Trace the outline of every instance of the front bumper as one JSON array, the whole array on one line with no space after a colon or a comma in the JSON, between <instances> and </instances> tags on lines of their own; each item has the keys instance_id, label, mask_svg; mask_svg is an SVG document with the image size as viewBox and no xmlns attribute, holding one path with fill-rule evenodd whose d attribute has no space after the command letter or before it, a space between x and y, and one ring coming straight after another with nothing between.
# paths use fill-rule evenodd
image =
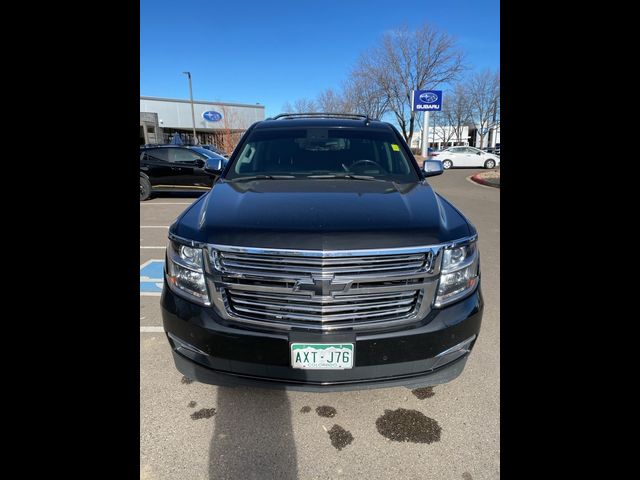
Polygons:
<instances>
[{"instance_id":1,"label":"front bumper","mask_svg":"<svg viewBox=\"0 0 640 480\"><path fill-rule=\"evenodd\" d=\"M441 309L433 309L422 321L389 331L324 333L301 331L278 332L257 330L226 322L210 307L201 307L176 295L165 285L161 299L164 329L167 333L177 369L184 375L203 383L230 386L243 385L291 390L322 391L348 390L398 386L419 387L446 383L457 377L462 371L479 332L483 310L483 301L479 285L470 296L454 304ZM290 368L290 342L317 343L355 343L354 368L345 370L304 370Z\"/></svg>"}]
</instances>

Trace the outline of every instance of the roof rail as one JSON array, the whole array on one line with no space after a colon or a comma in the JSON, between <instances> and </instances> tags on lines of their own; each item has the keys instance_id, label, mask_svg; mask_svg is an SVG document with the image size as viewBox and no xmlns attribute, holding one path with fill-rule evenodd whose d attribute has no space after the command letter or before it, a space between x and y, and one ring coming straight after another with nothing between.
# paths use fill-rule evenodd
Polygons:
<instances>
[{"instance_id":1,"label":"roof rail","mask_svg":"<svg viewBox=\"0 0 640 480\"><path fill-rule=\"evenodd\" d=\"M268 119L272 120L288 118L340 118L363 119L367 125L372 119L368 115L347 113L337 113L315 112L310 112L306 113L284 113Z\"/></svg>"}]
</instances>

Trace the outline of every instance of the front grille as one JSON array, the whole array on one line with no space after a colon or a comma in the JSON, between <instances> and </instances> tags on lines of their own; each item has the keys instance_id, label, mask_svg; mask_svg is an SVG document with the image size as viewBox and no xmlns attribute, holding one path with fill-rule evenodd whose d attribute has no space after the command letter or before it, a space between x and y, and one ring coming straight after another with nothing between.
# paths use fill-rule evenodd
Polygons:
<instances>
[{"instance_id":1,"label":"front grille","mask_svg":"<svg viewBox=\"0 0 640 480\"><path fill-rule=\"evenodd\" d=\"M226 313L228 319L281 329L297 327L319 330L330 330L350 328L378 328L383 324L396 323L417 318L418 314L426 314L433 298L436 281L433 271L435 252L430 250L396 253L392 250L388 253L369 255L354 255L349 252L308 252L298 255L263 252L243 252L235 246L232 251L211 250L210 265L215 280L212 286L217 295L216 305Z\"/></svg>"}]
</instances>

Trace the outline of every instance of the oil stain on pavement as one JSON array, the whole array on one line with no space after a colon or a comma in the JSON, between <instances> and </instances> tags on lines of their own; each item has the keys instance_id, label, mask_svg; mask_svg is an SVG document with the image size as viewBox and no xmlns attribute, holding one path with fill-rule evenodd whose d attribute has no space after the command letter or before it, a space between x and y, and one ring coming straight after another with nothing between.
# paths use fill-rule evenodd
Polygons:
<instances>
[{"instance_id":1,"label":"oil stain on pavement","mask_svg":"<svg viewBox=\"0 0 640 480\"><path fill-rule=\"evenodd\" d=\"M472 475L468 472L464 472L462 475L463 480L473 480Z\"/></svg>"},{"instance_id":2,"label":"oil stain on pavement","mask_svg":"<svg viewBox=\"0 0 640 480\"><path fill-rule=\"evenodd\" d=\"M302 413L307 413L311 411L311 407L307 406L303 406L300 411Z\"/></svg>"},{"instance_id":3,"label":"oil stain on pavement","mask_svg":"<svg viewBox=\"0 0 640 480\"><path fill-rule=\"evenodd\" d=\"M351 433L340 426L336 424L329 430L327 432L330 438L332 446L338 450L341 450L348 445L352 443L354 438Z\"/></svg>"},{"instance_id":4,"label":"oil stain on pavement","mask_svg":"<svg viewBox=\"0 0 640 480\"><path fill-rule=\"evenodd\" d=\"M190 408L194 408L197 404L195 401L191 401L188 403L188 407Z\"/></svg>"},{"instance_id":5,"label":"oil stain on pavement","mask_svg":"<svg viewBox=\"0 0 640 480\"><path fill-rule=\"evenodd\" d=\"M416 410L410 410L399 408L393 411L385 409L385 413L376 420L376 426L379 433L390 440L395 441L402 442L425 443L429 444L440 440L442 430L436 421L428 417Z\"/></svg>"},{"instance_id":6,"label":"oil stain on pavement","mask_svg":"<svg viewBox=\"0 0 640 480\"><path fill-rule=\"evenodd\" d=\"M334 407L328 406L320 406L316 408L316 412L319 416L323 417L330 418L334 417L336 415L337 411Z\"/></svg>"},{"instance_id":7,"label":"oil stain on pavement","mask_svg":"<svg viewBox=\"0 0 640 480\"><path fill-rule=\"evenodd\" d=\"M185 376L183 376L181 380L181 383L184 384L189 384L193 382L194 380L189 378Z\"/></svg>"},{"instance_id":8,"label":"oil stain on pavement","mask_svg":"<svg viewBox=\"0 0 640 480\"><path fill-rule=\"evenodd\" d=\"M210 418L216 414L216 409L214 408L206 409L204 408L197 411L190 415L191 419L193 420L206 419Z\"/></svg>"},{"instance_id":9,"label":"oil stain on pavement","mask_svg":"<svg viewBox=\"0 0 640 480\"><path fill-rule=\"evenodd\" d=\"M433 391L433 387L425 387L423 388L419 388L412 390L413 395L417 397L417 398L421 400L432 397L436 394Z\"/></svg>"}]
</instances>

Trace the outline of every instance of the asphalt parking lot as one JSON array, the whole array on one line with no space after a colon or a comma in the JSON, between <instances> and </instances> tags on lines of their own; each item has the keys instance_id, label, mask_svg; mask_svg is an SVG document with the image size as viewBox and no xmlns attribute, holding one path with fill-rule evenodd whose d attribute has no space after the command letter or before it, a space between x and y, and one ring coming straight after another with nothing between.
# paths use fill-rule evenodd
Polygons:
<instances>
[{"instance_id":1,"label":"asphalt parking lot","mask_svg":"<svg viewBox=\"0 0 640 480\"><path fill-rule=\"evenodd\" d=\"M482 266L482 285L485 302L483 322L479 338L462 375L451 383L413 392L405 387L347 392L319 393L290 392L245 388L220 388L189 381L176 371L162 326L158 294L168 226L198 196L162 197L140 203L140 254L141 276L140 319L140 479L317 479L352 478L458 479L467 480L496 479L500 477L499 398L500 363L499 288L500 248L500 189L474 184L466 179L481 169L454 169L430 180L431 185L463 212L478 229ZM394 433L411 434L413 441L394 441Z\"/></svg>"}]
</instances>

